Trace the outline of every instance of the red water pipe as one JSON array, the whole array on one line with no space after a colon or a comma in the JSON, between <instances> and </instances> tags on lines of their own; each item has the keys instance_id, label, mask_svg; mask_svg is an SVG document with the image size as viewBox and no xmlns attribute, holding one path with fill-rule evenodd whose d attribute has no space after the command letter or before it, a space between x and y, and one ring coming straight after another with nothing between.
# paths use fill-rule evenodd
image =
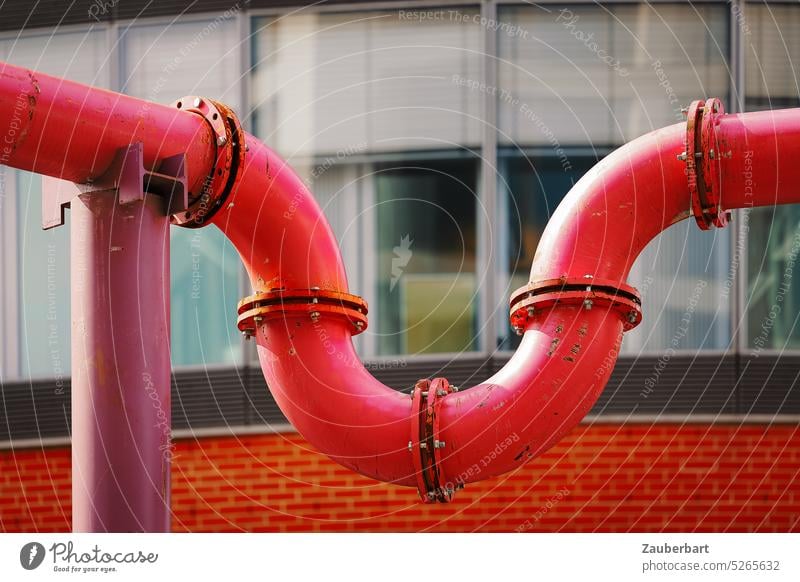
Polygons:
<instances>
[{"instance_id":1,"label":"red water pipe","mask_svg":"<svg viewBox=\"0 0 800 582\"><path fill-rule=\"evenodd\" d=\"M555 443L588 412L605 386L617 356L623 332L639 323L641 314L637 292L625 283L632 264L648 242L669 226L692 215L702 228L725 226L730 209L799 202L800 110L725 115L718 100L693 103L686 124L677 124L640 137L610 154L579 181L556 211L543 235L531 271L531 283L511 296L511 323L524 338L508 364L488 381L459 392L442 378L420 380L410 397L380 384L361 364L350 339L367 327L367 304L349 292L337 242L317 202L286 162L255 138L243 133L230 112L215 103L213 107L229 122L223 133L215 129L211 140L185 117L151 104L157 120L174 116L175 123L159 123L156 130L136 135L150 152L183 153L216 162L212 172L224 170L228 177L214 182L211 194L215 204L201 220L212 222L230 238L245 263L255 294L240 302L239 327L247 335L256 337L261 364L272 393L285 415L313 446L349 468L379 480L417 487L425 501L448 501L459 486L513 470ZM63 146L64 161L49 159L35 166L29 153L11 158L9 165L77 178L92 165ZM115 126L115 146L126 136L107 108L91 107L96 90L70 85L72 91L83 96L85 106L74 112L92 128ZM51 133L33 116L26 139L36 142ZM5 76L0 84L0 120L11 114ZM211 124L211 111L201 105L194 112ZM118 102L140 109L142 103L117 96ZM198 142L216 150L197 153ZM187 139L188 126L196 127L194 139ZM102 145L103 159L108 159L110 146ZM105 143L104 131L98 129L97 142ZM130 119L126 106L121 106L122 119ZM97 92L98 99L109 99L107 92Z\"/></svg>"},{"instance_id":2,"label":"red water pipe","mask_svg":"<svg viewBox=\"0 0 800 582\"><path fill-rule=\"evenodd\" d=\"M693 103L687 124L677 124L645 135L611 153L577 183L552 217L539 244L531 272L531 283L512 296L512 323L525 337L508 364L490 379L465 391L453 392L444 379L418 384L412 399L382 385L363 368L350 340L365 324L352 309L330 314L301 298L301 291L312 289L348 293L336 241L321 210L302 182L276 154L252 137L244 171L229 197L230 204L211 220L225 232L243 256L256 294L241 303L240 328L256 337L261 365L274 397L290 421L317 449L356 471L379 480L417 487L426 501L447 501L462 484L509 472L549 448L585 416L605 386L619 352L623 331L637 325L641 317L636 291L624 283L634 262L647 243L669 226L693 215L702 228L725 225L730 209L800 202L800 164L793 163L800 150L800 109L725 116L719 100Z\"/></svg>"},{"instance_id":3,"label":"red water pipe","mask_svg":"<svg viewBox=\"0 0 800 582\"><path fill-rule=\"evenodd\" d=\"M198 194L215 161L214 131L202 117L176 107L169 107L36 72L0 62L0 164L82 184L90 183L106 174L120 150L134 143L144 143L143 160L146 170L157 170L160 162L178 154L186 154L186 173L190 191Z\"/></svg>"}]
</instances>

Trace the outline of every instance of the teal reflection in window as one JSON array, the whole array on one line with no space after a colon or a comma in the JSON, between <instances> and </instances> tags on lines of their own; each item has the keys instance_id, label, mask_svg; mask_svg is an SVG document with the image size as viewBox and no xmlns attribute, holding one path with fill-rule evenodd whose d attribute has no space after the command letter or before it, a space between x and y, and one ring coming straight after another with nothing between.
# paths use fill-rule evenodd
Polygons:
<instances>
[{"instance_id":1,"label":"teal reflection in window","mask_svg":"<svg viewBox=\"0 0 800 582\"><path fill-rule=\"evenodd\" d=\"M749 211L748 222L749 242L748 246L749 288L747 309L749 345L756 350L800 349L800 327L797 322L800 315L800 284L795 280L800 268L798 257L800 253L800 208L792 205L773 208L760 208Z\"/></svg>"},{"instance_id":2,"label":"teal reflection in window","mask_svg":"<svg viewBox=\"0 0 800 582\"><path fill-rule=\"evenodd\" d=\"M798 321L800 306L800 282L796 281L800 267L797 262L800 251L800 209L796 205L752 209L740 219L746 219L748 291L745 301L749 347L757 351L768 350L800 349L800 325ZM752 33L744 37L746 61L746 110L751 111L800 107L800 93L796 75L800 42L800 10L794 5L747 3L747 21Z\"/></svg>"},{"instance_id":3,"label":"teal reflection in window","mask_svg":"<svg viewBox=\"0 0 800 582\"><path fill-rule=\"evenodd\" d=\"M200 229L171 228L171 313L172 365L197 365L234 363L240 360L241 342L236 326L236 304L241 299L239 286L240 262L239 255L221 232L211 225Z\"/></svg>"},{"instance_id":4,"label":"teal reflection in window","mask_svg":"<svg viewBox=\"0 0 800 582\"><path fill-rule=\"evenodd\" d=\"M378 267L377 283L379 302L377 314L378 353L383 354L409 354L472 351L477 349L476 222L476 189L479 162L475 159L437 160L424 159L377 165L376 172Z\"/></svg>"},{"instance_id":5,"label":"teal reflection in window","mask_svg":"<svg viewBox=\"0 0 800 582\"><path fill-rule=\"evenodd\" d=\"M41 200L42 180L40 176L25 172L16 172L17 190L18 259L17 274L19 317L19 373L21 377L46 377L60 380L70 373L70 328L69 225L69 212L65 213L66 225L45 231L41 227Z\"/></svg>"}]
</instances>

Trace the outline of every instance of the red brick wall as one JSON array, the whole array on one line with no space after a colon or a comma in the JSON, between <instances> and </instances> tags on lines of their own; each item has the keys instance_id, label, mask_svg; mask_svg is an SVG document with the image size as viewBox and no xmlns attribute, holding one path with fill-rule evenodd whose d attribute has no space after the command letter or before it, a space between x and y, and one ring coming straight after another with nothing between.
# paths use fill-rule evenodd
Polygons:
<instances>
[{"instance_id":1,"label":"red brick wall","mask_svg":"<svg viewBox=\"0 0 800 582\"><path fill-rule=\"evenodd\" d=\"M800 441L797 426L723 425L611 425L579 426L555 448L511 475L467 486L451 505L418 504L414 490L379 484L348 471L316 453L297 434L265 435L178 441L173 471L173 531L516 531L800 531ZM4 531L68 530L70 517L70 456L68 448L0 452L0 529Z\"/></svg>"}]
</instances>

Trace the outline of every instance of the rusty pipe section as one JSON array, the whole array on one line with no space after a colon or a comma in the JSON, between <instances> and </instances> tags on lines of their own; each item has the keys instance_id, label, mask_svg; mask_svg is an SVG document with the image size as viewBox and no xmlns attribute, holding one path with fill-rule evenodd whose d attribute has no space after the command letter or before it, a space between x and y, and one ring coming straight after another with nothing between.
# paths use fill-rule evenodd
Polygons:
<instances>
[{"instance_id":1,"label":"rusty pipe section","mask_svg":"<svg viewBox=\"0 0 800 582\"><path fill-rule=\"evenodd\" d=\"M134 143L142 142L144 167L150 171L157 171L162 160L185 153L187 184L193 198L198 197L214 165L216 157L216 136L209 122L201 115L183 110L88 86L0 62L0 164L82 184L90 183L104 175L112 166L119 151Z\"/></svg>"},{"instance_id":2,"label":"rusty pipe section","mask_svg":"<svg viewBox=\"0 0 800 582\"><path fill-rule=\"evenodd\" d=\"M726 116L718 100L698 101L688 109L688 121L643 135L610 154L575 185L550 220L537 249L529 283L511 297L511 322L524 339L506 367L481 384L461 391L442 378L419 380L411 394L399 393L378 382L362 365L352 345L352 336L367 329L367 303L350 292L337 242L317 202L289 165L259 140L242 132L233 114L222 105L201 101L188 113L4 66L0 87L0 122L14 131L11 153L4 151L2 163L81 182L105 171L115 150L135 140L145 143L147 164L184 151L193 185L203 182L216 202L201 222L214 222L235 245L245 265L255 293L240 303L238 325L244 334L256 339L261 366L273 395L285 415L314 447L347 467L381 481L416 487L424 501L449 501L460 486L511 471L549 448L582 419L602 392L615 363L624 331L636 325L641 318L638 293L625 283L631 267L647 243L672 224L693 216L702 228L724 227L731 209L800 202L800 109ZM212 126L221 117L228 128Z\"/></svg>"}]
</instances>

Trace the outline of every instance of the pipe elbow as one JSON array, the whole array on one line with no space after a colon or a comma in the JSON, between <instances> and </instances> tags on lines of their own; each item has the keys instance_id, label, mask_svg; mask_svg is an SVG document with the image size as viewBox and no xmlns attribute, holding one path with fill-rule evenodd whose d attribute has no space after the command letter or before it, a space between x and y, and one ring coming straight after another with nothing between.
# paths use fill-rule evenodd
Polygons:
<instances>
[{"instance_id":1,"label":"pipe elbow","mask_svg":"<svg viewBox=\"0 0 800 582\"><path fill-rule=\"evenodd\" d=\"M529 322L521 348L497 375L472 389L456 393L443 392L439 407L429 407L438 420L428 428L422 407L431 398L417 390L411 397L382 385L362 365L352 345L351 336L361 330L352 326L353 306L359 304L348 295L344 270L335 237L311 193L286 163L265 146L248 136L248 154L240 177L221 211L211 219L230 238L242 257L255 290L263 293L318 289L314 297L336 293L348 300L349 313L315 310L314 303L293 311L281 304L280 317L261 317L252 332L257 342L260 363L275 400L289 420L312 445L341 464L369 477L402 485L417 486L424 500L448 501L455 486L507 472L547 449L584 416L602 391L619 350L623 327L619 317L603 306L588 311L581 305L559 305L536 313ZM424 459L437 460L433 469Z\"/></svg>"},{"instance_id":2,"label":"pipe elbow","mask_svg":"<svg viewBox=\"0 0 800 582\"><path fill-rule=\"evenodd\" d=\"M685 166L677 157L685 148L685 124L676 124L647 134L628 143L605 157L579 180L556 209L539 242L529 277L532 282L587 277L608 281L616 285L624 283L635 260L648 242L669 226L689 216L690 207Z\"/></svg>"},{"instance_id":3,"label":"pipe elbow","mask_svg":"<svg viewBox=\"0 0 800 582\"><path fill-rule=\"evenodd\" d=\"M307 187L287 163L256 139L247 135L247 155L240 176L222 208L212 219L237 248L256 294L241 303L254 310L249 319L255 326L247 331L257 342L260 363L269 387L279 407L296 429L317 449L352 470L381 481L411 486L414 482L413 467L407 448L411 399L379 383L362 365L352 344L352 335L366 328L367 305L361 299L348 293L346 276L337 241L323 213Z\"/></svg>"},{"instance_id":4,"label":"pipe elbow","mask_svg":"<svg viewBox=\"0 0 800 582\"><path fill-rule=\"evenodd\" d=\"M287 163L256 138L246 134L246 156L241 170L223 208L212 218L212 222L222 230L237 249L244 263L254 290L258 292L276 289L319 289L347 293L348 287L343 263L336 239L322 211L306 185Z\"/></svg>"},{"instance_id":5,"label":"pipe elbow","mask_svg":"<svg viewBox=\"0 0 800 582\"><path fill-rule=\"evenodd\" d=\"M539 312L531 320L519 347L510 360L497 374L472 389L447 396L442 410L441 437L447 444L441 467L444 480L458 485L489 478L510 472L546 451L577 425L592 407L605 387L616 362L622 341L623 327L621 320L608 309L586 309L579 306L564 305L546 312Z\"/></svg>"},{"instance_id":6,"label":"pipe elbow","mask_svg":"<svg viewBox=\"0 0 800 582\"><path fill-rule=\"evenodd\" d=\"M282 411L298 431L316 448L342 465L371 478L384 482L412 486L415 482L413 462L407 447L412 409L408 394L397 392L381 384L364 368L353 348L349 326L335 318L322 318L313 322L307 317L293 316L266 321L256 335L260 363L274 398Z\"/></svg>"}]
</instances>

